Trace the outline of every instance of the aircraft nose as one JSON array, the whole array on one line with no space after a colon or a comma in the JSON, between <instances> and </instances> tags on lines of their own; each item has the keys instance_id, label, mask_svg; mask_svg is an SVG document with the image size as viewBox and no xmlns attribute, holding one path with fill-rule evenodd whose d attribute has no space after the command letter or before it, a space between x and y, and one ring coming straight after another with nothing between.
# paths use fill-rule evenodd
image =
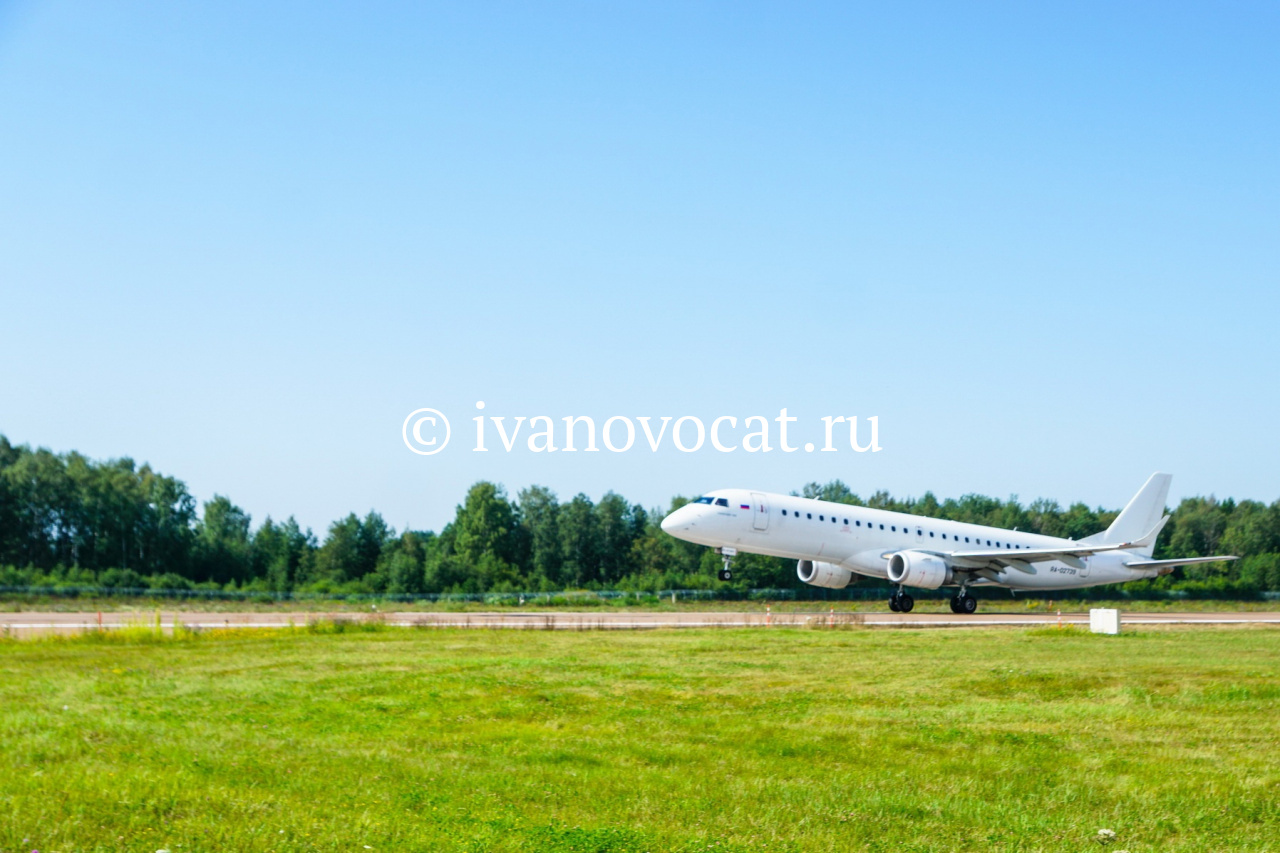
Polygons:
<instances>
[{"instance_id":1,"label":"aircraft nose","mask_svg":"<svg viewBox=\"0 0 1280 853\"><path fill-rule=\"evenodd\" d=\"M687 530L691 525L691 519L684 507L671 513L663 519L660 525L661 529L665 532L673 535L680 531Z\"/></svg>"}]
</instances>

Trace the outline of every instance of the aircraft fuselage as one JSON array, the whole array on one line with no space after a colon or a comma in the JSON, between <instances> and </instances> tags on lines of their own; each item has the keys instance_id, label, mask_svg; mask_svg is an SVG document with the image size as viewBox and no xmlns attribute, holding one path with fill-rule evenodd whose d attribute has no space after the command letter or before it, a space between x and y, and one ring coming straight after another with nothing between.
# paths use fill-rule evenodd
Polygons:
<instances>
[{"instance_id":1,"label":"aircraft fuselage","mask_svg":"<svg viewBox=\"0 0 1280 853\"><path fill-rule=\"evenodd\" d=\"M1061 538L786 495L737 489L714 490L668 515L662 523L663 530L680 539L712 547L834 565L860 575L888 580L889 557L906 550L946 558L954 552L1005 551L1016 562L1020 552L1069 548L1077 543ZM1157 570L1130 568L1125 563L1144 560L1145 554L1127 551L1110 551L1072 559L1073 565L1060 559L1029 562L1024 568L996 567L961 571L942 586L959 586L962 579L970 586L996 585L1021 590L1069 589L1156 577Z\"/></svg>"}]
</instances>

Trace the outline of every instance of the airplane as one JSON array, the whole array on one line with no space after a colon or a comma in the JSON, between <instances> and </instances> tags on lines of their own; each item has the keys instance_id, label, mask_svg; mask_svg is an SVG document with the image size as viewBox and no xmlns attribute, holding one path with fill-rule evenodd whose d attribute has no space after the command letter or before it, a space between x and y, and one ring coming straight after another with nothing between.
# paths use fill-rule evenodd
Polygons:
<instances>
[{"instance_id":1,"label":"airplane","mask_svg":"<svg viewBox=\"0 0 1280 853\"><path fill-rule=\"evenodd\" d=\"M978 606L970 588L997 587L1020 591L1065 590L1151 578L1170 573L1177 566L1238 559L1232 555L1152 560L1155 540L1170 518L1163 513L1172 476L1156 472L1105 531L1075 540L760 491L725 489L709 492L664 517L660 527L675 538L716 548L723 559L720 581L732 580L732 559L740 551L797 560L797 575L803 583L830 589L844 589L859 575L885 580L895 587L888 605L894 612L911 612L915 600L905 589L955 588L950 607L956 614L973 614Z\"/></svg>"}]
</instances>

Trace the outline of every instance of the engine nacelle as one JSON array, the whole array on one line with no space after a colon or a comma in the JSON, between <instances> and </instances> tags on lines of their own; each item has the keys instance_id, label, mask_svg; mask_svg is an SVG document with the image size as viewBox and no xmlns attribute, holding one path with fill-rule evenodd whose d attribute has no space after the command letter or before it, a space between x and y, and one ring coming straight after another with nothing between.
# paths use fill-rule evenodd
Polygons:
<instances>
[{"instance_id":1,"label":"engine nacelle","mask_svg":"<svg viewBox=\"0 0 1280 853\"><path fill-rule=\"evenodd\" d=\"M853 581L853 573L847 569L827 562L818 562L807 560L800 560L797 565L797 574L800 580L804 583L824 588L839 589L847 587Z\"/></svg>"},{"instance_id":2,"label":"engine nacelle","mask_svg":"<svg viewBox=\"0 0 1280 853\"><path fill-rule=\"evenodd\" d=\"M952 571L942 559L936 556L916 551L908 550L892 554L889 559L887 574L890 582L916 588L936 589L952 581Z\"/></svg>"}]
</instances>

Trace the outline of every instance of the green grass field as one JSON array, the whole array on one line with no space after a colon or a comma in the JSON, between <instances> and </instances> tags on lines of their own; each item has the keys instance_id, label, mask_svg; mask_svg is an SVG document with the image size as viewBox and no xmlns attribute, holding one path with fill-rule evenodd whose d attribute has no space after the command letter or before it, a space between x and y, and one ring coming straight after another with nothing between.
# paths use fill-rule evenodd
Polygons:
<instances>
[{"instance_id":1,"label":"green grass field","mask_svg":"<svg viewBox=\"0 0 1280 853\"><path fill-rule=\"evenodd\" d=\"M759 630L615 632L534 632L389 629L222 633L156 639L140 629L98 637L0 642L0 851L535 850L569 851L880 850L1171 851L1280 850L1280 630L1162 630L1104 638L1068 630ZM1110 845L1097 840L1103 827L1117 833Z\"/></svg>"}]
</instances>

